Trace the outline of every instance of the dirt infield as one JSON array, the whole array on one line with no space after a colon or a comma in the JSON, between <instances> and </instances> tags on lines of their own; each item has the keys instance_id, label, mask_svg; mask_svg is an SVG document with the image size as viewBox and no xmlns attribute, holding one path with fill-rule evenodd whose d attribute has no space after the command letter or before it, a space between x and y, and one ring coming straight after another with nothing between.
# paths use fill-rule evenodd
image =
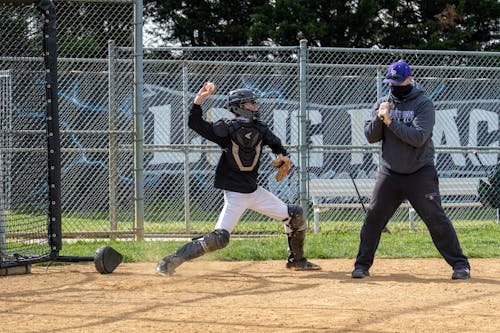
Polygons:
<instances>
[{"instance_id":1,"label":"dirt infield","mask_svg":"<svg viewBox=\"0 0 500 333\"><path fill-rule=\"evenodd\" d=\"M473 279L466 281L451 281L451 269L441 259L377 259L368 279L354 280L350 278L353 260L313 260L323 266L323 271L307 272L291 272L283 268L284 261L250 262L230 262L208 261L202 259L184 264L173 277L162 277L154 273L155 263L121 264L113 274L99 275L91 264L75 264L60 266L34 267L29 275L1 277L0 312L1 332L260 332L493 332L500 332L500 259L481 259L471 260Z\"/></svg>"}]
</instances>

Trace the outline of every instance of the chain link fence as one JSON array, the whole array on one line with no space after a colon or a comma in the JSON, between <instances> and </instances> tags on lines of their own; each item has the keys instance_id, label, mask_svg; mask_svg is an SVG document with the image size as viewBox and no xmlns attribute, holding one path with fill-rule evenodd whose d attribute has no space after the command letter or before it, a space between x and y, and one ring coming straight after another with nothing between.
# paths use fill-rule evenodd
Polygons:
<instances>
[{"instance_id":1,"label":"chain link fence","mask_svg":"<svg viewBox=\"0 0 500 333\"><path fill-rule=\"evenodd\" d=\"M402 58L411 65L415 81L433 101L436 107L436 122L432 139L436 149L436 163L441 182L442 192L448 194L442 198L448 214L457 225L465 226L469 223L476 225L481 222L498 220L498 210L491 208L478 207L477 187L480 178L488 177L498 167L500 78L498 53L457 52L405 50L367 50L311 48L309 52L308 78L309 86L309 112L317 112L321 129L311 131L310 136L319 135L323 144L311 146L313 151L318 151L317 169L312 170L311 178L316 177L322 179L340 178L363 183L364 179L373 179L378 166L378 148L375 154L372 145L367 145L363 132L364 121L368 118L375 99L388 93L387 86L381 82L389 64ZM392 220L410 222L410 227L424 227L422 221L412 212L408 213L407 208L402 208ZM348 214L340 208L323 214L325 220L337 221ZM477 188L467 190L468 182ZM357 212L352 212L355 221Z\"/></svg>"},{"instance_id":2,"label":"chain link fence","mask_svg":"<svg viewBox=\"0 0 500 333\"><path fill-rule=\"evenodd\" d=\"M45 106L45 71L42 47L42 38L41 27L44 18L34 6L18 6L12 7L2 5L0 9L0 27L2 31L2 45L0 49L0 120L1 126L0 149L0 261L24 260L32 256L43 256L49 253L47 222L48 192L47 133L45 121L46 117ZM27 36L20 41L20 35Z\"/></svg>"},{"instance_id":3,"label":"chain link fence","mask_svg":"<svg viewBox=\"0 0 500 333\"><path fill-rule=\"evenodd\" d=\"M436 104L437 116L433 140L437 150L436 161L440 177L458 181L450 184L452 193L446 197L446 211L456 225L465 227L495 223L498 218L496 209L484 206L478 200L477 193L465 193L459 180L470 179L476 183L495 170L499 163L500 53L321 48L287 47L144 48L142 68L144 73L144 180L140 180L144 193L144 230L145 237L197 235L212 230L223 204L222 192L212 186L220 148L202 139L187 127L187 116L194 95L206 80L214 81L219 89L203 106L206 118L213 121L231 115L225 108L227 92L236 88L251 88L261 97L261 115L291 153L294 166L289 176L280 184L275 181L269 150L262 158L260 183L288 203L307 205L310 229L319 232L342 229L360 229L363 219L363 205L369 205L369 196L362 188L366 182L373 179L379 163L379 146L367 144L362 128L377 97L384 95L387 89L382 80L388 64L403 58L411 65L416 80ZM59 40L59 97L61 125L63 234L65 238L134 237L138 229L135 207L134 142L137 126L134 108L134 3L130 1L57 1ZM10 130L20 131L39 121L37 116L44 106L33 103L34 91L44 92L37 84L41 74L31 68L34 61L39 61L39 43L31 28L35 19L30 7L1 4L0 9L2 29L6 37L0 52L0 82L2 97L2 126L2 152L31 141L25 134L17 145L13 136L6 137L7 119L12 119ZM37 179L17 181L3 177L2 199L6 202L8 188L15 186L21 191L16 200L21 204L32 204L34 196L45 187L45 174L33 165L45 163L30 155L20 158L15 175L33 175ZM283 233L282 223L248 211L235 228L234 233L243 236L263 236ZM422 229L422 221L405 205L397 213L389 224ZM313 201L312 179L323 190ZM3 214L12 214L12 207L4 204ZM343 188L332 188L330 180L339 180L335 185ZM2 158L3 170L9 158Z\"/></svg>"},{"instance_id":4,"label":"chain link fence","mask_svg":"<svg viewBox=\"0 0 500 333\"><path fill-rule=\"evenodd\" d=\"M158 135L146 138L146 143L151 145L151 159L145 158L146 165L173 171L169 164L178 164L177 179L160 182L164 189L191 189L190 193L175 192L180 201L183 194L184 202L192 204L188 221L192 224L206 222L194 217L200 204L201 216L220 211L222 202L221 194L210 187L218 154L210 144L198 155L188 150L183 155L163 151L170 144L186 144L193 149L195 144L207 144L186 128L185 123L191 99L204 81L211 80L217 84L218 92L204 106L208 120L231 116L225 109L225 99L229 90L239 87L254 89L261 98L263 120L268 123L291 151L294 164L300 166L301 127L306 126L307 164L307 176L301 178L297 167L284 183L279 184L273 180L273 169L269 168L270 156L263 162L261 183L287 202L300 203L301 182L316 179L315 184L322 189L309 214L310 225L314 220L314 230L359 228L363 219L363 206L368 207L371 192L358 194L357 183L373 182L379 162L379 146L367 144L363 131L364 122L369 116L374 101L387 93L387 87L382 82L388 64L403 58L412 65L416 81L434 101L438 113L433 139L437 150L436 162L446 195L443 199L448 213L458 227L497 221L497 209L482 206L477 197L477 189L480 179L493 172L498 163L499 56L493 53L453 52L401 50L364 50L309 48L307 61L306 124L301 126L299 82L300 56L299 48L183 48L149 49L145 66L145 83L151 85L144 112L154 113L151 124ZM422 228L422 221L408 205L403 205L390 223L400 223L400 227ZM269 219L249 214L242 221L252 221L256 230L269 230ZM168 191L149 191L149 198L165 195ZM464 191L464 184L474 189ZM216 214L210 216L213 222L216 218ZM247 235L250 230L241 230ZM340 182L329 182L338 178ZM336 192L347 193L337 196Z\"/></svg>"},{"instance_id":5,"label":"chain link fence","mask_svg":"<svg viewBox=\"0 0 500 333\"><path fill-rule=\"evenodd\" d=\"M147 49L144 56L145 102L145 196L145 227L152 231L187 233L201 233L212 229L223 206L222 192L213 188L214 174L220 153L220 148L204 140L187 127L187 119L193 97L205 81L211 80L217 85L217 92L203 105L207 120L214 121L224 117L232 118L226 107L227 94L230 90L242 87L252 88L261 98L261 117L264 122L271 124L276 135L280 137L291 153L293 160L297 165L297 114L299 97L297 81L298 75L298 47L274 49L248 48L181 48ZM272 155L268 149L261 160L261 184L287 202L296 203L298 183L297 170L293 170L290 176L279 185L274 178L275 170L271 167ZM281 224L253 212L247 212L236 227L233 233L248 235L282 233L283 228Z\"/></svg>"}]
</instances>

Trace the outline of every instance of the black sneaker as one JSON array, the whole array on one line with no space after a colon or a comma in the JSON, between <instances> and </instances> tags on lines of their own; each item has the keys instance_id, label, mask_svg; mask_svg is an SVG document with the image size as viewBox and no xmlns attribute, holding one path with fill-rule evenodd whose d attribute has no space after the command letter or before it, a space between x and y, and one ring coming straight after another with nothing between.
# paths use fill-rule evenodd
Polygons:
<instances>
[{"instance_id":1,"label":"black sneaker","mask_svg":"<svg viewBox=\"0 0 500 333\"><path fill-rule=\"evenodd\" d=\"M301 260L297 261L287 261L286 266L287 269L296 270L321 270L321 267L318 265L308 261L305 257Z\"/></svg>"},{"instance_id":2,"label":"black sneaker","mask_svg":"<svg viewBox=\"0 0 500 333\"><path fill-rule=\"evenodd\" d=\"M470 269L468 268L460 268L454 270L452 275L452 279L454 280L458 279L465 280L470 278Z\"/></svg>"},{"instance_id":3,"label":"black sneaker","mask_svg":"<svg viewBox=\"0 0 500 333\"><path fill-rule=\"evenodd\" d=\"M354 278L362 278L369 277L370 275L368 270L360 268L355 268L351 274L351 277Z\"/></svg>"}]
</instances>

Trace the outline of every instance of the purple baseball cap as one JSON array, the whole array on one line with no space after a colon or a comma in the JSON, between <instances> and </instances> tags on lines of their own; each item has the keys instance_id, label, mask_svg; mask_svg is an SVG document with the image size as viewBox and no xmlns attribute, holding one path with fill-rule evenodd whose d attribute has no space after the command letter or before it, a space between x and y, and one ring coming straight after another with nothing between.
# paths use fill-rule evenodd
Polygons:
<instances>
[{"instance_id":1,"label":"purple baseball cap","mask_svg":"<svg viewBox=\"0 0 500 333\"><path fill-rule=\"evenodd\" d=\"M403 82L404 81L410 76L412 76L412 72L411 69L407 63L403 61L398 61L388 66L388 71L386 77L383 81L383 82L388 83L398 84Z\"/></svg>"}]
</instances>

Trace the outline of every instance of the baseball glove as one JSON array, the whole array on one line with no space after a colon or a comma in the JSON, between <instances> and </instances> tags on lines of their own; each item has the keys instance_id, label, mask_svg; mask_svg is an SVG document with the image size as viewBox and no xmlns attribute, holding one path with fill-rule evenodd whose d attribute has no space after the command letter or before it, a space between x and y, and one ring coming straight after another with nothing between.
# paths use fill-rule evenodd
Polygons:
<instances>
[{"instance_id":1,"label":"baseball glove","mask_svg":"<svg viewBox=\"0 0 500 333\"><path fill-rule=\"evenodd\" d=\"M273 167L277 168L278 170L276 174L276 179L277 181L281 181L286 175L290 169L291 167L291 161L289 157L287 156L281 156L277 158L272 162Z\"/></svg>"}]
</instances>

